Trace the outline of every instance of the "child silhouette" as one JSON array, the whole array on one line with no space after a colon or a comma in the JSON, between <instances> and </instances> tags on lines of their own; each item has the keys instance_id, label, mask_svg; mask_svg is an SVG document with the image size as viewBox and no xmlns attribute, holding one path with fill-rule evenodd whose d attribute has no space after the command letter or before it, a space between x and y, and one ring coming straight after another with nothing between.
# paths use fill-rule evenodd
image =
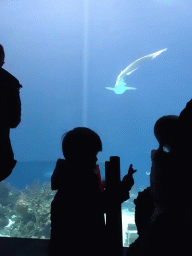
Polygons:
<instances>
[{"instance_id":1,"label":"child silhouette","mask_svg":"<svg viewBox=\"0 0 192 256\"><path fill-rule=\"evenodd\" d=\"M62 149L65 159L58 159L54 172L51 178L52 190L58 190L52 203L51 208L51 229L50 252L51 255L72 255L83 254L84 256L93 255L106 255L105 248L105 227L104 214L107 201L107 196L106 191L102 186L98 171L97 160L97 153L102 150L102 143L100 138L95 132L88 128L82 127L78 127L65 134L62 144ZM117 197L121 203L129 198L129 191L134 183L132 175L135 171L130 165L129 172L123 179L117 190Z\"/></svg>"}]
</instances>

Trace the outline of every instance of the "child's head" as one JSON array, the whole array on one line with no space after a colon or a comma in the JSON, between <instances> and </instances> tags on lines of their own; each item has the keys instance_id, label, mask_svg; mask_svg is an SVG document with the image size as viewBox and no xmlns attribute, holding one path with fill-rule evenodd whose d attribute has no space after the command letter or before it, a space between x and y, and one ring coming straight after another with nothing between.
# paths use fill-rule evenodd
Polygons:
<instances>
[{"instance_id":1,"label":"child's head","mask_svg":"<svg viewBox=\"0 0 192 256\"><path fill-rule=\"evenodd\" d=\"M178 147L179 140L178 142L178 121L179 117L175 115L167 115L169 116L164 116L158 119L155 124L154 128L154 132L155 136L159 143L161 147L166 147L170 152Z\"/></svg>"},{"instance_id":2,"label":"child's head","mask_svg":"<svg viewBox=\"0 0 192 256\"><path fill-rule=\"evenodd\" d=\"M154 134L160 145L165 147L170 151L175 150L186 149L190 147L191 149L192 139L192 131L191 133L192 127L192 98L186 105L186 106L181 112L179 116L174 115L170 115L164 116L158 119L155 124L154 129Z\"/></svg>"},{"instance_id":3,"label":"child's head","mask_svg":"<svg viewBox=\"0 0 192 256\"><path fill-rule=\"evenodd\" d=\"M84 127L77 127L64 134L63 140L62 143L62 148L63 154L66 160L75 163L81 163L85 164L94 165L93 168L96 166L97 156L96 156L99 151L102 151L102 143L100 138L95 132L88 128Z\"/></svg>"}]
</instances>

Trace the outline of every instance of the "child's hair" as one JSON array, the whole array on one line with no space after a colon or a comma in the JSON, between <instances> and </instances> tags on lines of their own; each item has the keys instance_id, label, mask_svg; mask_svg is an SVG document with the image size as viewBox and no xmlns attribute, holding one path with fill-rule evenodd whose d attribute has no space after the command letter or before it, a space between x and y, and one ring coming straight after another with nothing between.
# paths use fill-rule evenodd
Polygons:
<instances>
[{"instance_id":1,"label":"child's hair","mask_svg":"<svg viewBox=\"0 0 192 256\"><path fill-rule=\"evenodd\" d=\"M72 159L73 157L77 157L83 155L87 153L92 152L99 153L97 152L102 151L102 143L100 138L97 133L96 133L90 129L85 127L78 127L71 130L63 135L62 146L63 156L64 154L65 159Z\"/></svg>"},{"instance_id":2,"label":"child's hair","mask_svg":"<svg viewBox=\"0 0 192 256\"><path fill-rule=\"evenodd\" d=\"M155 124L154 127L154 133L156 138L160 144L161 146L165 146L168 150L172 150L177 145L178 135L178 121L179 117L175 115L167 115L169 116L164 116L158 119Z\"/></svg>"}]
</instances>

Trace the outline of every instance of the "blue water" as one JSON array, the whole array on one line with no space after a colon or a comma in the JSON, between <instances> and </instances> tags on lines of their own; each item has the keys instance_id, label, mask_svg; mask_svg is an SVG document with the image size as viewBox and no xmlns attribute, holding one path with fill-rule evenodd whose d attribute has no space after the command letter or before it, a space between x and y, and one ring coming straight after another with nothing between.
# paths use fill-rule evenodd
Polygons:
<instances>
[{"instance_id":1,"label":"blue water","mask_svg":"<svg viewBox=\"0 0 192 256\"><path fill-rule=\"evenodd\" d=\"M152 149L156 149L158 144L154 136L153 129L156 120L164 115L178 115L192 96L192 53L191 49L192 35L192 1L172 0L76 0L65 1L53 0L14 0L0 2L0 42L5 48L5 63L3 67L17 78L23 87L20 92L22 107L21 124L15 129L11 129L10 136L15 158L18 162L12 173L6 180L21 191L38 179L41 183L50 182L51 176L58 158L63 158L61 140L63 134L77 126L86 126L94 130L101 138L104 150L97 155L102 179L105 177L104 162L109 160L110 156L120 156L121 172L121 179L127 173L130 163L137 171L134 175L135 183L130 192L131 199L122 204L122 216L124 246L128 246L130 241L126 239L126 231L128 223L134 223L134 208L133 199L137 197L137 192L149 186L149 178L151 166L150 154ZM129 86L137 89L126 91L122 94L116 94L104 87L114 87L118 76L128 65L142 57L166 48L167 50L145 64L126 77L124 82ZM13 189L13 193L9 193L7 198L1 198L1 203L6 211L6 215L21 226L27 225L26 220L14 211L14 205L19 195ZM9 230L0 230L0 234L11 236L20 235L19 229L14 222ZM41 226L43 230L39 229L38 238L49 237L47 223L43 223L43 216ZM42 209L40 203L39 213L50 215L50 211L47 207ZM35 222L36 211L29 212ZM2 183L2 187L7 191L6 186ZM28 228L24 236L28 237ZM32 229L30 235L34 237ZM45 197L43 203L47 202Z\"/></svg>"},{"instance_id":2,"label":"blue water","mask_svg":"<svg viewBox=\"0 0 192 256\"><path fill-rule=\"evenodd\" d=\"M45 182L51 182L51 176L55 167L56 163L57 162L51 161L32 161L30 162L18 162L12 173L6 180L8 182L14 186L21 190L25 188L26 184L27 185L33 184L34 180L39 180L41 185Z\"/></svg>"},{"instance_id":3,"label":"blue water","mask_svg":"<svg viewBox=\"0 0 192 256\"><path fill-rule=\"evenodd\" d=\"M5 181L10 183L13 186L21 190L25 188L27 184L28 185L32 184L35 180L39 180L40 184L42 184L45 182L51 182L51 177L55 168L57 162L53 161L30 161L28 162L18 162L12 172L12 173ZM102 180L105 179L105 163L104 161L102 162L98 162L100 170ZM136 189L138 192L139 188L139 187L143 185L143 181L138 182L138 179L136 182Z\"/></svg>"},{"instance_id":4,"label":"blue water","mask_svg":"<svg viewBox=\"0 0 192 256\"><path fill-rule=\"evenodd\" d=\"M24 0L0 2L1 28L0 42L4 47L6 56L4 68L18 78L23 87L20 94L22 103L22 120L19 126L11 131L11 137L14 153L18 163L9 179L20 188L38 178L43 182L50 179L50 175L58 158L62 158L61 139L63 133L77 126L85 124L99 134L103 143L103 152L99 153L98 158L100 162L108 160L110 156L116 155L121 157L121 179L126 173L131 162L137 171L134 175L135 183L149 186L149 176L145 174L150 172L150 150L159 147L153 133L153 126L157 119L163 115L173 114L178 115L190 99L192 94L191 84L192 76L191 53L192 29L191 1L171 0L149 0L145 4L143 0L126 0L78 1L74 0L68 1L40 0L28 1L27 6ZM160 56L142 66L126 78L127 86L138 88L118 95L104 87L114 87L118 75L132 62L144 56L160 50L167 48ZM86 83L86 91L82 88Z\"/></svg>"}]
</instances>

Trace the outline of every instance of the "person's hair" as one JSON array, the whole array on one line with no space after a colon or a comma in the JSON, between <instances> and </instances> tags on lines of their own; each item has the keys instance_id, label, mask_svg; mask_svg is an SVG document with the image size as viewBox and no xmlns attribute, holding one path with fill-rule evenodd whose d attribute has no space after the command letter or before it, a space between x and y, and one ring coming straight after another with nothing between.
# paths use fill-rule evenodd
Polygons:
<instances>
[{"instance_id":1,"label":"person's hair","mask_svg":"<svg viewBox=\"0 0 192 256\"><path fill-rule=\"evenodd\" d=\"M85 127L78 127L71 130L63 135L62 146L63 156L64 154L65 159L71 159L76 157L80 157L80 156L90 152L94 152L97 153L102 150L102 143L100 138L97 133L96 133L90 129Z\"/></svg>"},{"instance_id":2,"label":"person's hair","mask_svg":"<svg viewBox=\"0 0 192 256\"><path fill-rule=\"evenodd\" d=\"M0 65L3 64L5 56L5 54L3 46L0 44Z\"/></svg>"}]
</instances>

